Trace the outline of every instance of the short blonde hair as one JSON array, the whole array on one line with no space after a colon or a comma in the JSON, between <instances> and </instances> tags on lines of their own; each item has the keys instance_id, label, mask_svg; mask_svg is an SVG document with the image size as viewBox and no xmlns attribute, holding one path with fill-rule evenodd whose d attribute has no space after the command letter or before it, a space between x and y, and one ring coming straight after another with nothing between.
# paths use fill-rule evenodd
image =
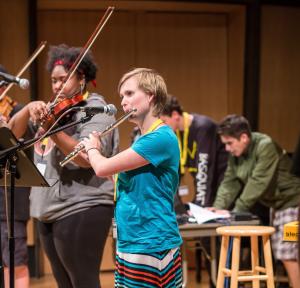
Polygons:
<instances>
[{"instance_id":1,"label":"short blonde hair","mask_svg":"<svg viewBox=\"0 0 300 288\"><path fill-rule=\"evenodd\" d=\"M158 74L155 70L146 68L134 68L123 75L118 85L118 92L120 93L121 86L125 83L124 82L130 78L135 77L137 81L138 88L150 95L154 95L154 116L159 116L163 110L167 100L168 96L166 84L162 76Z\"/></svg>"}]
</instances>

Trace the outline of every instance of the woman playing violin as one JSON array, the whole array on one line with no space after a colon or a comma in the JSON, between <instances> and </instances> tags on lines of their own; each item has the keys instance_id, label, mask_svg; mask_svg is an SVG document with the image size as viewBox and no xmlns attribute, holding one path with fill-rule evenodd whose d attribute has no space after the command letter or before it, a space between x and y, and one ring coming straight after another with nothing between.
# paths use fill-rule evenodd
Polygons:
<instances>
[{"instance_id":1,"label":"woman playing violin","mask_svg":"<svg viewBox=\"0 0 300 288\"><path fill-rule=\"evenodd\" d=\"M98 129L103 130L114 121L114 117L103 114L97 114L89 122L75 126L51 136L45 141L35 146L35 163L51 186L50 188L32 188L30 198L31 206L31 216L38 219L38 228L41 242L50 261L53 273L59 287L64 288L100 287L99 276L99 269L105 242L109 231L113 214L113 183L106 177L97 178L87 159L79 156L63 168L59 167L59 162L74 149L81 139L88 136L92 131ZM106 104L102 96L87 91L87 83L95 80L97 68L90 52L85 56L76 71L64 87L63 91L60 91L70 68L80 52L80 48L70 47L63 45L49 47L47 69L51 75L52 90L55 97L60 92L60 101L81 95L81 100L77 104L83 106L102 106ZM109 157L115 154L118 149L118 132L115 130L101 140L104 154ZM44 104L39 107L29 108L33 120L37 122L47 114L49 105ZM77 112L71 116L72 120L78 120L84 116L84 112Z\"/></svg>"}]
</instances>

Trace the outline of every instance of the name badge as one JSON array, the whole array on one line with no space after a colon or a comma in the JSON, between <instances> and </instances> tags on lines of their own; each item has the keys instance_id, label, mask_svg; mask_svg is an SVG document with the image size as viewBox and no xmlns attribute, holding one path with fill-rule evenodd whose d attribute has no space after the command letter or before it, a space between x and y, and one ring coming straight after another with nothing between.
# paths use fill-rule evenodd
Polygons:
<instances>
[{"instance_id":1,"label":"name badge","mask_svg":"<svg viewBox=\"0 0 300 288\"><path fill-rule=\"evenodd\" d=\"M46 168L46 164L44 163L37 163L37 165L36 166L40 173L44 176L45 174Z\"/></svg>"},{"instance_id":2,"label":"name badge","mask_svg":"<svg viewBox=\"0 0 300 288\"><path fill-rule=\"evenodd\" d=\"M187 185L181 185L183 186L179 186L179 188L178 192L179 196L185 196L189 194L189 190Z\"/></svg>"}]
</instances>

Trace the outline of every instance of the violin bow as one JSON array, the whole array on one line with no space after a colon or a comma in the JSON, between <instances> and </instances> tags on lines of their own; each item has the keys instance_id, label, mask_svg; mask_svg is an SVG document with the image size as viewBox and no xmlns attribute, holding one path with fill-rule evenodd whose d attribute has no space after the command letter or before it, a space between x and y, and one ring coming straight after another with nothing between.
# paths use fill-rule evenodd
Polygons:
<instances>
[{"instance_id":1,"label":"violin bow","mask_svg":"<svg viewBox=\"0 0 300 288\"><path fill-rule=\"evenodd\" d=\"M57 101L68 82L74 74L76 70L87 53L104 27L114 10L114 7L109 6L111 7L108 7L103 16L100 20L96 28L81 51L77 58L72 65L68 72L66 76L66 79L63 84L55 98L50 106L51 107L55 106L57 103Z\"/></svg>"},{"instance_id":2,"label":"violin bow","mask_svg":"<svg viewBox=\"0 0 300 288\"><path fill-rule=\"evenodd\" d=\"M45 47L47 43L46 41L42 41L25 64L17 74L16 77L20 77L36 58ZM6 88L1 94L0 97L0 101L2 100L7 93L11 88L13 85L13 83L10 83Z\"/></svg>"}]
</instances>

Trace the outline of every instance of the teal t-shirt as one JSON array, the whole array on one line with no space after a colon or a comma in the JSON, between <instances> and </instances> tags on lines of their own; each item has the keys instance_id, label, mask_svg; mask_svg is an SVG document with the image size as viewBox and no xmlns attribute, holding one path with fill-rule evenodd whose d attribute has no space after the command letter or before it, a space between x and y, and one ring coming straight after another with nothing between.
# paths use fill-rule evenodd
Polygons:
<instances>
[{"instance_id":1,"label":"teal t-shirt","mask_svg":"<svg viewBox=\"0 0 300 288\"><path fill-rule=\"evenodd\" d=\"M126 253L157 252L178 247L182 242L177 223L174 208L174 198L178 185L179 178L178 174L179 158L180 157L178 143L176 136L169 126L162 126L154 131L141 136L132 146L133 150L145 159L149 161L149 164L134 170L120 173L118 177L117 190L117 199L115 213L115 218L117 226L117 247L118 251Z\"/></svg>"}]
</instances>

